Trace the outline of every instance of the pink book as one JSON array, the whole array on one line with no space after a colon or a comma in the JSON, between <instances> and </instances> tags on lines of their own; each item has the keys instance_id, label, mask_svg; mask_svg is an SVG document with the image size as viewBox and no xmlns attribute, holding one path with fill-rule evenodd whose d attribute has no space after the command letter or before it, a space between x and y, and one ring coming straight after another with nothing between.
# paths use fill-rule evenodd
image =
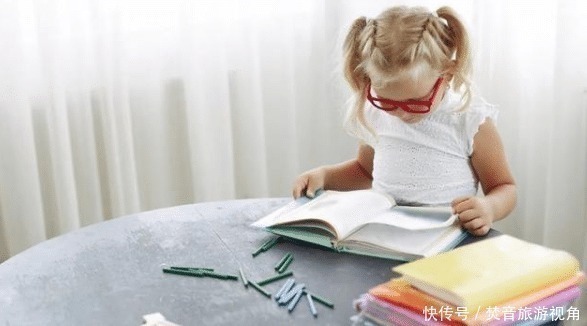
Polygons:
<instances>
[{"instance_id":1,"label":"pink book","mask_svg":"<svg viewBox=\"0 0 587 326\"><path fill-rule=\"evenodd\" d=\"M549 314L545 319L539 320L534 320L535 308L545 307L547 312L550 313L551 307L563 307L563 310L581 295L581 289L577 286L573 286L552 295L534 302L526 306L512 306L515 313L504 319L504 314L501 309L509 305L497 306L501 310L492 317L482 313L476 320L474 315L468 315L471 317L464 321L470 325L505 326L517 324L530 325L537 325L542 323L551 321L552 317ZM370 318L384 325L412 326L439 325L462 325L462 322L454 319L452 320L427 318L423 313L418 313L410 309L395 305L369 294L364 294L356 303L357 309ZM523 316L518 315L518 308L522 307L528 308L532 313L529 319L523 320Z\"/></svg>"},{"instance_id":2,"label":"pink book","mask_svg":"<svg viewBox=\"0 0 587 326\"><path fill-rule=\"evenodd\" d=\"M417 314L423 315L424 309L434 309L438 311L443 308L452 310L452 312L456 312L459 308L439 300L423 292L413 288L400 278L398 278L377 286L369 290L370 295L395 306L399 306ZM580 284L584 281L586 275L582 272L578 272L575 276L555 284L551 284L545 287L520 296L506 302L493 305L499 307L515 307L516 311L519 307L527 307L538 301L556 294L564 290ZM449 324L456 325L462 325L463 324L476 326L489 324L484 322L494 316L501 319L502 314L501 310L489 315L486 307L479 307L479 313L476 311L470 311L460 315L453 313ZM466 319L460 316L468 317Z\"/></svg>"},{"instance_id":3,"label":"pink book","mask_svg":"<svg viewBox=\"0 0 587 326\"><path fill-rule=\"evenodd\" d=\"M392 304L386 301L380 299L370 294L366 293L361 296L355 303L357 309L371 319L382 325L413 326L425 326L429 325L436 326L450 325L433 319L429 320L422 314L406 308ZM451 325L463 325L461 323L455 322Z\"/></svg>"},{"instance_id":4,"label":"pink book","mask_svg":"<svg viewBox=\"0 0 587 326\"><path fill-rule=\"evenodd\" d=\"M527 322L533 325L532 321L539 322L539 319L534 320L535 308L539 308L544 307L549 314L551 307L562 307L566 311L565 307L569 305L581 295L581 289L577 286L573 286L555 294L535 302L524 307L528 308L532 313L532 319L522 320L523 317L518 315L517 310L513 317L513 319L508 317L507 320L504 320L504 313L501 314L500 320L491 320L488 325L493 326L502 326L511 325L514 323L522 323ZM545 320L541 320L544 322L552 321L553 316L548 315Z\"/></svg>"}]
</instances>

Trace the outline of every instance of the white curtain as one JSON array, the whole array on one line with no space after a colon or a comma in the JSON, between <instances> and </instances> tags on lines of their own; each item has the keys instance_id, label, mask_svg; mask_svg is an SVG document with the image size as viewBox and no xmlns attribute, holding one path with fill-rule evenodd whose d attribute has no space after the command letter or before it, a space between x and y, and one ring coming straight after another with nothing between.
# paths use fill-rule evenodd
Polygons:
<instances>
[{"instance_id":1,"label":"white curtain","mask_svg":"<svg viewBox=\"0 0 587 326\"><path fill-rule=\"evenodd\" d=\"M356 141L345 134L341 126L343 109L348 94L340 74L340 44L350 22L360 15L374 16L399 1L304 0L300 1L196 1L0 0L0 262L39 242L89 224L135 212L188 203L239 198L288 196L295 175L316 165L341 161L355 155ZM476 89L501 109L498 124L519 189L519 203L514 213L495 228L525 239L573 252L587 267L587 132L587 39L583 34L587 27L587 6L581 1L423 1L419 3L432 9L448 4L463 16L473 38Z\"/></svg>"},{"instance_id":2,"label":"white curtain","mask_svg":"<svg viewBox=\"0 0 587 326\"><path fill-rule=\"evenodd\" d=\"M0 2L0 261L46 239L92 223L135 212L194 202L252 197L289 196L292 181L299 172L316 165L344 159L354 153L352 141L339 127L343 97L334 95L335 65L331 60L335 41L326 25L325 2L310 0L291 2L219 0L207 1L45 1L17 0Z\"/></svg>"}]
</instances>

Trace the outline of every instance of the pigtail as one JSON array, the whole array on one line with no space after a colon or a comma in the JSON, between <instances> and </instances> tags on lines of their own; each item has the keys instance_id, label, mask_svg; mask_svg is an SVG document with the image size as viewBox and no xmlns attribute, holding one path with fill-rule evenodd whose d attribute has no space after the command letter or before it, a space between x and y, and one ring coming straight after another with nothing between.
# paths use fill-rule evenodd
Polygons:
<instances>
[{"instance_id":1,"label":"pigtail","mask_svg":"<svg viewBox=\"0 0 587 326\"><path fill-rule=\"evenodd\" d=\"M351 26L343 44L344 60L344 76L354 93L354 100L347 112L344 125L348 132L360 138L364 138L362 131L364 126L371 134L375 134L374 130L367 123L364 114L364 108L366 100L366 88L369 81L369 78L364 68L364 58L369 57L375 46L374 33L376 32L374 22L364 17L360 17L355 20Z\"/></svg>"},{"instance_id":2,"label":"pigtail","mask_svg":"<svg viewBox=\"0 0 587 326\"><path fill-rule=\"evenodd\" d=\"M347 35L344 41L343 49L344 55L344 76L354 92L360 91L367 77L363 70L360 68L362 61L362 56L361 35L367 24L367 19L364 17L360 17L355 20L351 26Z\"/></svg>"},{"instance_id":3,"label":"pigtail","mask_svg":"<svg viewBox=\"0 0 587 326\"><path fill-rule=\"evenodd\" d=\"M436 12L437 16L443 19L447 22L448 30L452 37L452 43L454 44L455 50L454 66L451 72L453 75L453 85L455 89L464 88L463 97L463 108L466 108L470 102L472 97L470 76L472 72L471 53L469 37L465 27L461 20L452 8L446 6L439 8Z\"/></svg>"}]
</instances>

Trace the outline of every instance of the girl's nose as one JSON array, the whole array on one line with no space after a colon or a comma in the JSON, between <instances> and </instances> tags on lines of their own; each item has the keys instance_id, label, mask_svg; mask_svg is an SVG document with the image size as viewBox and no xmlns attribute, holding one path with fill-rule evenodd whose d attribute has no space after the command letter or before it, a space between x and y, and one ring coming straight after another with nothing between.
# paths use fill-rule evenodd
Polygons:
<instances>
[{"instance_id":1,"label":"girl's nose","mask_svg":"<svg viewBox=\"0 0 587 326\"><path fill-rule=\"evenodd\" d=\"M398 109L393 111L392 110L391 114L403 120L404 119L409 118L407 117L411 114L400 109Z\"/></svg>"}]
</instances>

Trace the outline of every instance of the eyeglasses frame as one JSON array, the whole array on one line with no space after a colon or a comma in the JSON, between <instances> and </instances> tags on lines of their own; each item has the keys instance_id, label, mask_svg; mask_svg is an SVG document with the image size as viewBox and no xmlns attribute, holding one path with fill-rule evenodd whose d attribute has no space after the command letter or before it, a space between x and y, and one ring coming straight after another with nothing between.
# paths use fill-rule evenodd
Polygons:
<instances>
[{"instance_id":1,"label":"eyeglasses frame","mask_svg":"<svg viewBox=\"0 0 587 326\"><path fill-rule=\"evenodd\" d=\"M432 106L440 88L440 86L444 80L444 79L441 75L434 84L432 94L428 100L418 100L398 101L389 99L374 97L371 93L371 86L370 81L367 85L366 90L367 100L374 106L379 109L386 111L392 111L398 108L398 107L404 111L409 113L420 114L425 114L431 111ZM417 110L413 110L408 106L413 105L424 106L428 108L424 111ZM393 106L392 108L386 108L379 105L375 103L376 101L385 104Z\"/></svg>"}]
</instances>

